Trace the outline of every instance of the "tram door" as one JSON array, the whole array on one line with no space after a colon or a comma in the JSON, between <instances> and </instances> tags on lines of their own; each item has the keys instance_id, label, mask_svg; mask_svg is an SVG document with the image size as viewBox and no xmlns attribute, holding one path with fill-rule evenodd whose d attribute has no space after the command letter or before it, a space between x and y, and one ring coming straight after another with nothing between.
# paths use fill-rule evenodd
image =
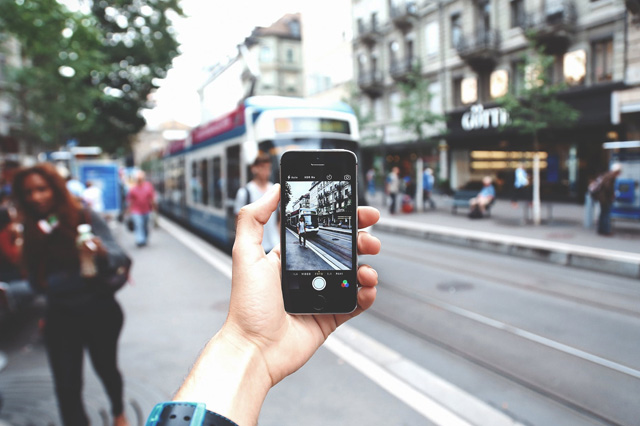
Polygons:
<instances>
[{"instance_id":1,"label":"tram door","mask_svg":"<svg viewBox=\"0 0 640 426\"><path fill-rule=\"evenodd\" d=\"M225 204L225 208L227 221L227 233L230 242L233 242L235 238L235 221L234 204L237 192L240 187L240 181L241 177L240 172L240 145L226 147L226 189L227 199Z\"/></svg>"}]
</instances>

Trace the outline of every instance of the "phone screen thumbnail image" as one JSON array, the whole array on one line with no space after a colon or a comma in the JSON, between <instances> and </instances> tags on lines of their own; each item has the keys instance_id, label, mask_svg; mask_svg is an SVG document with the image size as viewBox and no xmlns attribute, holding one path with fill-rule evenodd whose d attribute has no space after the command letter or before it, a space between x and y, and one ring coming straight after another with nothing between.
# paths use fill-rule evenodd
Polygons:
<instances>
[{"instance_id":1,"label":"phone screen thumbnail image","mask_svg":"<svg viewBox=\"0 0 640 426\"><path fill-rule=\"evenodd\" d=\"M353 269L355 221L355 200L351 181L315 180L305 180L301 181L288 181L284 183L285 203L285 240L286 260L285 271L336 271Z\"/></svg>"}]
</instances>

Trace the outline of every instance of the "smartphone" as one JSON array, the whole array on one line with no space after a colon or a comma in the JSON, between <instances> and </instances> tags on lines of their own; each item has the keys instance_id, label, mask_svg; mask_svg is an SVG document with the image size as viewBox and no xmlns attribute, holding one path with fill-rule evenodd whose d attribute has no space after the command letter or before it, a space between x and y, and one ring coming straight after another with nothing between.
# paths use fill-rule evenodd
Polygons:
<instances>
[{"instance_id":1,"label":"smartphone","mask_svg":"<svg viewBox=\"0 0 640 426\"><path fill-rule=\"evenodd\" d=\"M345 150L302 150L298 151L287 151L282 155L280 165L281 199L281 248L282 288L285 310L293 314L331 314L352 312L357 306L357 204L357 158L353 152Z\"/></svg>"}]
</instances>

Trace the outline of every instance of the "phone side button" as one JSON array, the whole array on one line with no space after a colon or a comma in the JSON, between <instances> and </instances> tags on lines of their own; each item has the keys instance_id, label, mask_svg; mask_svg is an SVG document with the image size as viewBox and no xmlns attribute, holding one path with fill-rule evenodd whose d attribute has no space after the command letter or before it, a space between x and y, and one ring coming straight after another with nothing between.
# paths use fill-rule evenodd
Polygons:
<instances>
[{"instance_id":1,"label":"phone side button","mask_svg":"<svg viewBox=\"0 0 640 426\"><path fill-rule=\"evenodd\" d=\"M318 277L320 276L316 277L312 280L312 285L315 290L319 291L323 290L326 286L326 280L322 277Z\"/></svg>"},{"instance_id":2,"label":"phone side button","mask_svg":"<svg viewBox=\"0 0 640 426\"><path fill-rule=\"evenodd\" d=\"M313 309L317 311L319 311L323 310L326 304L326 299L324 296L320 295L316 295L314 298L313 303Z\"/></svg>"}]
</instances>

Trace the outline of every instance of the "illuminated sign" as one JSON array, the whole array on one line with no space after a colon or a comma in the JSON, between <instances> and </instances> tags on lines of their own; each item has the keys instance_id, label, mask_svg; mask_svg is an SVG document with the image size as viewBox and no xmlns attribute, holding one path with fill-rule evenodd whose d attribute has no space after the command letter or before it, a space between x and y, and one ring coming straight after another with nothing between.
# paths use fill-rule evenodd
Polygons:
<instances>
[{"instance_id":1,"label":"illuminated sign","mask_svg":"<svg viewBox=\"0 0 640 426\"><path fill-rule=\"evenodd\" d=\"M463 104L467 104L475 102L478 100L478 96L477 79L473 77L469 77L463 79L461 83L461 101Z\"/></svg>"},{"instance_id":2,"label":"illuminated sign","mask_svg":"<svg viewBox=\"0 0 640 426\"><path fill-rule=\"evenodd\" d=\"M498 98L503 96L508 93L508 82L509 78L507 70L497 70L491 73L490 82L490 92L492 98Z\"/></svg>"},{"instance_id":3,"label":"illuminated sign","mask_svg":"<svg viewBox=\"0 0 640 426\"><path fill-rule=\"evenodd\" d=\"M321 132L351 134L349 121L333 119L310 117L295 117L293 118L276 118L274 123L275 133L282 133Z\"/></svg>"},{"instance_id":4,"label":"illuminated sign","mask_svg":"<svg viewBox=\"0 0 640 426\"><path fill-rule=\"evenodd\" d=\"M533 169L533 160L536 153L532 151L471 151L470 155L471 159L470 164L471 169L476 170L493 170L516 169L521 163L525 169ZM541 169L546 169L548 165L548 152L538 152L538 156L540 160L539 164Z\"/></svg>"},{"instance_id":5,"label":"illuminated sign","mask_svg":"<svg viewBox=\"0 0 640 426\"><path fill-rule=\"evenodd\" d=\"M471 107L469 111L465 112L462 116L461 123L462 128L466 131L481 129L497 128L501 126L506 125L509 121L509 113L503 108L497 107L485 109L483 105L479 104Z\"/></svg>"}]
</instances>

